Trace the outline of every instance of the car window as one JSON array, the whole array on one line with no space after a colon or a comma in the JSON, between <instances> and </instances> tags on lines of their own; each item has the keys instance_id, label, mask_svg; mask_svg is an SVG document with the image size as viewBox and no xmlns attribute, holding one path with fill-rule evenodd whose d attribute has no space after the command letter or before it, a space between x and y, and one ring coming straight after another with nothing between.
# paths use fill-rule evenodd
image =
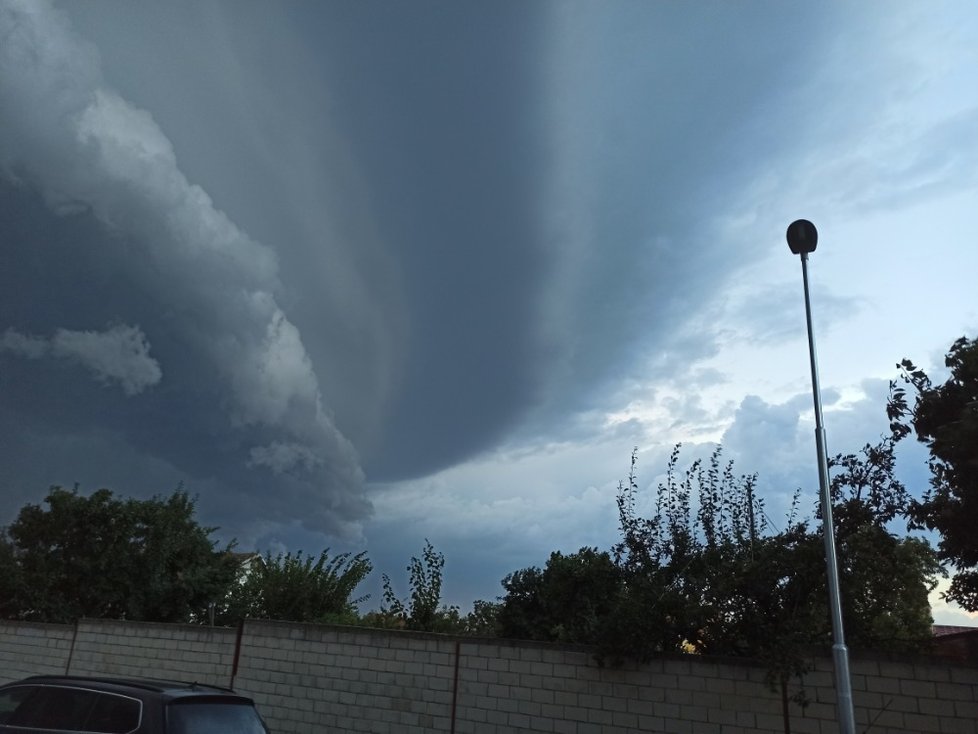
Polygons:
<instances>
[{"instance_id":1,"label":"car window","mask_svg":"<svg viewBox=\"0 0 978 734\"><path fill-rule=\"evenodd\" d=\"M0 692L0 724L5 724L9 722L12 716L21 704L35 688L28 686L17 686Z\"/></svg>"},{"instance_id":2,"label":"car window","mask_svg":"<svg viewBox=\"0 0 978 734\"><path fill-rule=\"evenodd\" d=\"M140 723L142 703L138 700L118 695L100 694L85 723L84 728L86 732L95 732L101 734L126 734L137 729Z\"/></svg>"},{"instance_id":3,"label":"car window","mask_svg":"<svg viewBox=\"0 0 978 734\"><path fill-rule=\"evenodd\" d=\"M81 730L98 697L95 691L49 686L36 686L30 696L26 698L12 715L8 723L13 726L40 729Z\"/></svg>"},{"instance_id":4,"label":"car window","mask_svg":"<svg viewBox=\"0 0 978 734\"><path fill-rule=\"evenodd\" d=\"M167 734L269 734L253 705L242 702L193 701L176 701L167 706Z\"/></svg>"},{"instance_id":5,"label":"car window","mask_svg":"<svg viewBox=\"0 0 978 734\"><path fill-rule=\"evenodd\" d=\"M124 696L74 688L42 685L38 686L23 686L0 692L0 724L29 729L60 730L74 732L91 732L95 734L127 734L137 729L140 721L142 704L138 700Z\"/></svg>"}]
</instances>

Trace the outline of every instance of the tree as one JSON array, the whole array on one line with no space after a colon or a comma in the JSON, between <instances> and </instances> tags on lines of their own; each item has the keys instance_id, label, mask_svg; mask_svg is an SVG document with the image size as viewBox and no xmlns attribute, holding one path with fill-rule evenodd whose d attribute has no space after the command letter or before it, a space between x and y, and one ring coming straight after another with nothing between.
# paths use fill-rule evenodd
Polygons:
<instances>
[{"instance_id":1,"label":"tree","mask_svg":"<svg viewBox=\"0 0 978 734\"><path fill-rule=\"evenodd\" d=\"M784 531L776 531L767 523L762 502L754 496L755 475L734 475L731 461L721 467L719 446L705 465L695 460L680 479L677 472L678 446L670 459L665 485L659 486L653 519L636 516L634 476L618 497L624 539L615 549L624 569L638 578L629 587L648 587L653 597L642 602L662 607L655 624L660 635L646 639L645 648L675 649L678 641L705 653L750 655L767 661L772 671L781 674L798 672L805 647L827 647L831 638L822 532L810 529L807 521L799 521L793 508ZM895 436L853 454L835 456L829 464L835 471L830 488L835 516L844 614L848 640L853 647L882 650L913 650L925 645L932 636L928 596L941 570L934 553L925 540L896 537L887 526L906 509L910 495L895 475ZM641 641L630 640L628 646L642 650Z\"/></svg>"},{"instance_id":2,"label":"tree","mask_svg":"<svg viewBox=\"0 0 978 734\"><path fill-rule=\"evenodd\" d=\"M155 497L149 500L119 499L105 488L86 496L54 486L45 499L47 509L31 503L22 508L15 522L8 528L9 550L20 578L15 600L7 605L9 617L52 622L70 622L82 617L118 618L170 622L188 621L213 600L224 597L237 569L227 547L219 549L209 536L216 528L201 527L194 518L195 502L180 488L167 498Z\"/></svg>"},{"instance_id":3,"label":"tree","mask_svg":"<svg viewBox=\"0 0 978 734\"><path fill-rule=\"evenodd\" d=\"M597 643L605 621L616 609L623 589L621 573L608 553L586 547L573 554L552 553L543 571L533 567L514 572L501 581L506 593L498 613L497 628L502 637L575 643Z\"/></svg>"},{"instance_id":4,"label":"tree","mask_svg":"<svg viewBox=\"0 0 978 734\"><path fill-rule=\"evenodd\" d=\"M748 583L748 578L771 565L763 563L765 547L762 538L767 528L762 503L754 494L756 475L735 476L732 462L721 465L721 450L718 446L706 464L697 459L682 473L678 468L680 445L675 447L669 459L665 482L658 484L650 518L641 516L637 510L639 494L634 451L627 484L620 484L617 500L622 538L612 551L624 574L628 592L620 618L625 624L605 640L612 657L623 654L644 659L657 652L695 649L700 653L759 654L758 647L772 637L744 637L757 627L741 623L740 615L758 613L758 601L742 598L752 589L767 588L763 582ZM775 586L775 578L767 586Z\"/></svg>"},{"instance_id":5,"label":"tree","mask_svg":"<svg viewBox=\"0 0 978 734\"><path fill-rule=\"evenodd\" d=\"M5 535L6 531L0 531L0 618L8 619L17 617L19 610L19 600L22 594L22 587L20 567L17 561L15 548Z\"/></svg>"},{"instance_id":6,"label":"tree","mask_svg":"<svg viewBox=\"0 0 978 734\"><path fill-rule=\"evenodd\" d=\"M978 611L978 535L974 531L974 518L978 517L978 340L961 337L952 344L944 360L951 374L943 384L934 385L926 373L906 358L898 364L903 384L910 385L914 404L908 404L906 390L893 381L887 410L893 431L901 437L913 431L930 452L931 486L921 500L912 503L908 513L912 525L938 531L941 537L938 546L939 558L954 565L956 570L947 597L970 611Z\"/></svg>"},{"instance_id":7,"label":"tree","mask_svg":"<svg viewBox=\"0 0 978 734\"><path fill-rule=\"evenodd\" d=\"M458 631L460 620L457 606L439 608L445 559L443 554L437 551L426 538L421 558L412 557L408 566L410 593L408 600L402 600L395 594L390 578L383 574L383 601L380 613L366 616L365 621L373 625L431 632L451 632Z\"/></svg>"},{"instance_id":8,"label":"tree","mask_svg":"<svg viewBox=\"0 0 978 734\"><path fill-rule=\"evenodd\" d=\"M273 558L269 552L261 563L256 563L243 581L232 588L225 607L218 617L223 624L235 623L245 618L270 619L303 622L355 623L357 619L357 605L367 598L351 598L355 589L373 568L364 552L357 554L343 553L330 558L328 547L317 556L303 556L303 552L280 554Z\"/></svg>"},{"instance_id":9,"label":"tree","mask_svg":"<svg viewBox=\"0 0 978 734\"><path fill-rule=\"evenodd\" d=\"M622 537L609 553L586 547L574 555L552 554L544 570L532 567L511 574L502 582L506 592L499 618L500 635L596 644L600 661L646 660L658 652L690 651L743 654L772 639L772 634L751 636L765 607L775 616L784 614L783 598L774 596L764 604L750 597L750 590L775 586L758 579L746 583L784 556L783 548L768 553L761 535L764 528L762 503L753 496L754 476L734 477L731 463L721 467L719 448L705 465L698 460L684 472L678 470L679 446L670 457L665 482L658 485L651 518L640 515L635 452L627 483L620 483L617 499Z\"/></svg>"},{"instance_id":10,"label":"tree","mask_svg":"<svg viewBox=\"0 0 978 734\"><path fill-rule=\"evenodd\" d=\"M647 517L637 509L643 504L636 475L636 454L626 483L620 483L617 499L622 537L609 554L586 548L571 556L553 553L545 569L532 567L507 575L499 625L501 635L595 644L600 660L647 659L660 652L694 651L705 654L746 655L765 661L772 681L786 691L789 678L804 671L812 647L827 649L832 642L822 534L797 517L797 496L784 530L775 530L767 521L763 503L755 494L756 475L735 475L732 462L722 463L719 446L706 462L698 460L680 471L678 445L670 457L664 481L656 488ZM931 638L928 593L940 568L927 542L891 535L886 525L903 511L909 494L894 475L893 438L855 454L835 457L832 493L840 522L838 532L844 611L850 643L856 647L891 650L917 649Z\"/></svg>"},{"instance_id":11,"label":"tree","mask_svg":"<svg viewBox=\"0 0 978 734\"><path fill-rule=\"evenodd\" d=\"M895 446L902 437L895 433L875 445L865 445L859 454L839 455L830 460L830 467L837 470L832 478L831 489L840 567L840 584L847 641L851 647L895 651L913 651L925 646L932 638L929 595L943 571L936 553L924 539L897 536L888 529L893 520L906 514L912 502L909 492L895 476Z\"/></svg>"},{"instance_id":12,"label":"tree","mask_svg":"<svg viewBox=\"0 0 978 734\"><path fill-rule=\"evenodd\" d=\"M499 636L499 618L503 604L476 599L473 603L473 611L461 618L460 633L468 635L486 637Z\"/></svg>"}]
</instances>

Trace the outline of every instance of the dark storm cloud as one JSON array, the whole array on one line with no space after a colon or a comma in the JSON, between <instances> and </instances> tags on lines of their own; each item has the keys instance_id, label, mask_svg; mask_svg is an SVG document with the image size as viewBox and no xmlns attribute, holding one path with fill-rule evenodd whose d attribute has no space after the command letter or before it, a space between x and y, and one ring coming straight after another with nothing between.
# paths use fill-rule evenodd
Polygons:
<instances>
[{"instance_id":1,"label":"dark storm cloud","mask_svg":"<svg viewBox=\"0 0 978 734\"><path fill-rule=\"evenodd\" d=\"M710 351L703 334L687 339L684 324L714 293L736 262L749 260L757 250L724 239L715 222L739 193L731 183L753 164L746 151L770 155L784 141L770 130L789 113L771 104L811 61L787 37L763 31L784 22L783 11L753 14L713 4L706 11L627 3L609 10L581 4L548 5L523 73L502 89L507 98L497 104L498 87L485 85L469 68L499 72L500 60L483 61L484 43L467 43L455 62L408 69L380 76L398 81L391 90L362 85L359 96L379 104L376 120L400 119L404 90L427 89L463 103L481 113L463 136L442 127L443 104L423 98L394 137L386 126L375 138L352 132L358 147L379 163L409 156L421 166L435 160L434 176L405 197L404 180L376 175L380 193L401 204L434 204L404 209L402 250L412 256L412 368L391 424L391 452L369 468L398 476L436 468L463 457L466 446L485 447L499 429L528 419L532 431L547 434L573 424L573 415L603 403L650 350L663 371L685 370L692 359ZM437 22L418 46L455 48L467 33L448 34ZM490 178L466 162L485 158L490 150L496 163ZM455 201L452 191L463 192L461 220L437 203ZM510 37L486 35L494 49L513 47ZM477 224L478 230L454 237L455 221ZM812 19L808 30L817 39L822 20ZM750 30L754 41L748 45L734 28ZM397 458L409 451L416 471ZM454 127L459 110L453 103L448 118ZM383 56L366 64L394 64ZM757 110L766 110L766 119L758 126Z\"/></svg>"},{"instance_id":2,"label":"dark storm cloud","mask_svg":"<svg viewBox=\"0 0 978 734\"><path fill-rule=\"evenodd\" d=\"M444 468L492 446L523 422L531 433L549 433L574 423L574 415L599 404L650 350L668 370L684 370L692 358L712 350L702 335L688 335L682 327L723 282L734 263L755 257L758 244L726 241L715 223L739 192L732 183L759 157L778 152L786 139L780 124L797 113L773 103L804 76L816 48L799 51L788 37L773 30L805 10L732 11L719 4L695 12L628 2L609 11L582 4L361 4L294 13L294 46L317 49L319 64L310 78L327 90L328 125L355 164L365 218L395 268L399 287L392 307L403 317L403 341L388 339L396 365L390 397L377 422L381 434L363 454L370 480L397 480ZM324 310L309 318L315 297L290 310L315 356ZM317 248L285 237L282 260L287 271L292 247L301 266L287 276L294 284ZM363 359L330 353L315 361L338 374L356 374ZM804 19L813 40L827 21L824 16ZM262 73L245 50L237 50L251 77ZM359 419L340 408L337 423L352 427ZM364 230L364 221L350 221L351 232ZM364 286L385 293L371 276ZM285 59L282 68L296 71L298 63ZM340 395L360 394L338 383ZM732 28L751 33L751 44Z\"/></svg>"},{"instance_id":3,"label":"dark storm cloud","mask_svg":"<svg viewBox=\"0 0 978 734\"><path fill-rule=\"evenodd\" d=\"M542 243L551 265L543 284L546 300L534 336L550 349L534 366L541 371L539 403L530 420L545 434L577 411L611 403L639 364L651 365L651 379L669 379L687 372L691 364L713 353L712 328L702 329L697 319L738 266L752 261L767 243L737 240L721 224L743 197L740 189L760 160L778 156L786 143L785 128L799 112L792 104L781 104L808 71L828 17L804 17L813 43L802 51L777 29L804 10L770 6L733 8L716 2L691 8L666 4L620 3L610 13L605 5L556 4L547 31L551 57L547 62L547 147L552 153L546 190L541 197Z\"/></svg>"},{"instance_id":4,"label":"dark storm cloud","mask_svg":"<svg viewBox=\"0 0 978 734\"><path fill-rule=\"evenodd\" d=\"M538 202L544 172L545 138L541 131L539 62L545 6L362 5L322 5L268 18L267 6L212 5L210 13L186 7L168 17L165 9L122 10L110 33L82 9L71 9L90 33L100 33L99 49L119 67L132 46L123 30L137 25L161 55L168 52L157 31L185 13L199 21L182 36L181 57L137 72L123 68L118 77L126 92L153 109L178 150L194 153L187 169L220 194L221 205L262 242L274 243L290 319L298 326L339 425L363 453L371 478L411 475L449 464L490 443L532 400L541 357L534 336L536 303L547 263L539 247ZM194 73L195 62L208 65L209 96L181 90L171 78ZM230 180L219 172L235 154L248 157L250 175ZM200 128L189 128L186 109L200 104L207 110ZM219 142L209 148L200 142L206 130ZM214 67L230 69L222 79L209 79ZM266 31L279 53L266 54ZM168 91L157 100L152 89Z\"/></svg>"},{"instance_id":5,"label":"dark storm cloud","mask_svg":"<svg viewBox=\"0 0 978 734\"><path fill-rule=\"evenodd\" d=\"M28 334L49 334L62 326L72 329L111 322L126 314L152 339L150 355L161 365L162 380L130 398L112 384L101 386L71 360L53 358L30 360L0 352L0 432L4 454L2 484L8 502L0 525L25 501L36 501L49 484L70 486L77 481L86 492L101 486L141 496L170 491L182 480L193 494L201 493L201 510L208 523L225 526L242 539L257 531L255 521L287 523L298 516L316 528L342 534L350 517L357 517L361 507L346 505L349 495L335 490L339 482L322 481L326 468L296 461L293 475L282 474L276 451L284 445L282 430L260 425L231 427L225 404L229 397L218 372L185 333L191 325L176 317L180 306L177 284L171 301L131 280L122 253L127 246L123 240L106 236L92 216L78 214L64 218L43 218L44 205L35 194L0 186L0 201L10 204L31 223L29 237L0 215L0 312ZM263 468L255 467L254 448L268 448ZM107 249L119 258L103 260Z\"/></svg>"},{"instance_id":6,"label":"dark storm cloud","mask_svg":"<svg viewBox=\"0 0 978 734\"><path fill-rule=\"evenodd\" d=\"M61 254L41 237L40 194L49 210L68 218L85 234L72 243L83 261L121 255L120 266L106 281L105 306L127 315L142 308L141 329L159 348L165 387L135 401L138 407L99 404L97 421L120 429L140 449L191 464L182 448L197 445L195 439L220 437L218 423L228 437L202 444L229 463L219 474L231 483L244 469L270 471L282 496L315 504L308 521L321 529L342 533L345 524L363 519L368 506L362 496L362 476L355 450L333 424L299 333L277 304L275 292L280 289L274 252L241 232L178 168L171 144L147 112L134 107L103 83L94 52L74 35L66 20L43 3L11 3L0 10L2 136L0 140L0 170L6 177L4 201L20 199L23 208L5 204L4 226L13 230L6 253L15 262L10 278L22 281L28 269L16 265L40 260L42 276L19 294L24 305L39 302L47 294L63 302L75 322L92 321L70 299L84 284L77 281L52 293L45 263ZM29 369L18 386L16 366L3 397L25 409L54 418L93 401L82 388L54 383L46 389L23 390L44 374ZM23 323L12 323L13 333L56 331L51 350L64 352L64 335L68 333L72 354L92 364L91 346L63 324L39 323L41 313L22 309ZM254 477L242 488L258 488ZM48 226L61 229L68 220Z\"/></svg>"},{"instance_id":7,"label":"dark storm cloud","mask_svg":"<svg viewBox=\"0 0 978 734\"><path fill-rule=\"evenodd\" d=\"M756 257L758 245L725 240L716 220L739 195L734 182L761 157L778 154L799 111L776 104L805 74L827 21L801 7L743 10L716 3L694 9L626 2L609 11L587 4L334 3L272 11L265 4L65 5L61 16L41 4L3 3L1 227L5 238L4 328L23 335L102 331L114 324L139 325L163 374L158 384L126 400L53 362L4 355L4 402L38 431L102 431L98 452L122 445L160 477L172 470L222 490L241 490L234 511L338 530L365 516L359 457L371 479L400 479L447 467L495 444L521 423L537 435L558 432L609 396L641 356L670 376L714 348L688 321L725 281L734 263ZM804 52L780 29L804 24L811 42Z\"/></svg>"},{"instance_id":8,"label":"dark storm cloud","mask_svg":"<svg viewBox=\"0 0 978 734\"><path fill-rule=\"evenodd\" d=\"M381 448L367 463L370 476L377 479L418 475L457 461L492 442L533 398L538 357L532 338L536 294L546 263L539 248L535 206L543 183L537 59L544 8L506 3L480 7L462 4L381 5L365 3L322 10L316 23L306 19L300 33L305 43L323 43L328 61L327 81L335 100L336 122L355 153L367 182L379 236L395 259L403 284L408 340L403 371L384 427Z\"/></svg>"}]
</instances>

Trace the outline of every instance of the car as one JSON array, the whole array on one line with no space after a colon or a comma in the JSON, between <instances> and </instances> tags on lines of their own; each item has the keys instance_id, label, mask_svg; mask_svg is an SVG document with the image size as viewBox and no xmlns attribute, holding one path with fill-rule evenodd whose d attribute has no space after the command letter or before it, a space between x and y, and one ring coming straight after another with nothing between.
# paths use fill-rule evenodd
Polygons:
<instances>
[{"instance_id":1,"label":"car","mask_svg":"<svg viewBox=\"0 0 978 734\"><path fill-rule=\"evenodd\" d=\"M54 732L97 734L270 734L251 699L228 689L197 683L131 678L60 676L35 676L0 686L0 734Z\"/></svg>"}]
</instances>

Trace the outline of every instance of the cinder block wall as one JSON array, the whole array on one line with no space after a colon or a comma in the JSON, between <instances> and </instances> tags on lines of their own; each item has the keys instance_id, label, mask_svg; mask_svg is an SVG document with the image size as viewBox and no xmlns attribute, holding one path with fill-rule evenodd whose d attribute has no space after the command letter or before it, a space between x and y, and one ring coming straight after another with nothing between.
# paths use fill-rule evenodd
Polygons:
<instances>
[{"instance_id":1,"label":"cinder block wall","mask_svg":"<svg viewBox=\"0 0 978 734\"><path fill-rule=\"evenodd\" d=\"M500 641L461 644L459 701L456 731L460 734L499 734L516 731L551 732L574 734L622 734L639 731L667 732L671 734L780 734L784 729L781 694L765 684L765 668L739 659L718 659L693 656L665 657L642 666L603 668L596 666L588 652ZM946 732L973 734L978 731L978 670L925 659L909 661L876 656L852 659L852 678L858 730L879 734L916 734ZM803 682L809 705L789 704L791 731L795 734L834 734L838 731L832 660L818 658ZM792 680L788 694L795 694L802 686Z\"/></svg>"},{"instance_id":2,"label":"cinder block wall","mask_svg":"<svg viewBox=\"0 0 978 734\"><path fill-rule=\"evenodd\" d=\"M978 668L921 660L855 657L852 666L854 696L857 706L857 722L872 726L868 732L899 732L972 734L978 731ZM816 690L821 701L834 702L834 690L831 679L831 661L821 660L817 664L826 682Z\"/></svg>"},{"instance_id":3,"label":"cinder block wall","mask_svg":"<svg viewBox=\"0 0 978 734\"><path fill-rule=\"evenodd\" d=\"M712 660L694 657L657 659L648 665L623 668L598 668L589 652L515 643L486 642L462 645L461 676L457 731L461 734L476 734L518 731L565 732L572 734L596 734L642 731L667 732L721 732L731 734L764 731L782 731L780 696L770 692L763 682L764 670L756 666L720 664ZM802 727L797 732L819 731Z\"/></svg>"},{"instance_id":4,"label":"cinder block wall","mask_svg":"<svg viewBox=\"0 0 978 734\"><path fill-rule=\"evenodd\" d=\"M174 625L85 620L76 627L0 622L0 680L6 681L37 673L111 674L177 678L228 685L255 697L274 734L334 732L457 732L461 734L500 734L512 732L544 732L562 734L623 734L645 730L678 734L780 734L784 731L781 696L764 685L764 669L743 660L674 656L627 668L598 667L587 650L523 642L480 640L414 633L273 622L249 622L240 630ZM978 668L932 660L853 655L852 678L858 730L878 734L978 734ZM837 732L832 662L821 658L804 680L810 703L805 709L790 704L792 734L825 734Z\"/></svg>"},{"instance_id":5,"label":"cinder block wall","mask_svg":"<svg viewBox=\"0 0 978 734\"><path fill-rule=\"evenodd\" d=\"M74 626L4 621L0 620L0 684L17 680L30 675L47 674L62 674L66 672L75 632Z\"/></svg>"},{"instance_id":6,"label":"cinder block wall","mask_svg":"<svg viewBox=\"0 0 978 734\"><path fill-rule=\"evenodd\" d=\"M234 688L253 696L274 732L402 732L409 734L450 730L456 640L440 635L411 634L365 629L248 621L244 628Z\"/></svg>"},{"instance_id":7,"label":"cinder block wall","mask_svg":"<svg viewBox=\"0 0 978 734\"><path fill-rule=\"evenodd\" d=\"M79 622L69 672L73 675L91 675L95 674L173 679L198 682L228 687L231 682L231 673L237 633L234 629L201 626L85 619Z\"/></svg>"}]
</instances>

